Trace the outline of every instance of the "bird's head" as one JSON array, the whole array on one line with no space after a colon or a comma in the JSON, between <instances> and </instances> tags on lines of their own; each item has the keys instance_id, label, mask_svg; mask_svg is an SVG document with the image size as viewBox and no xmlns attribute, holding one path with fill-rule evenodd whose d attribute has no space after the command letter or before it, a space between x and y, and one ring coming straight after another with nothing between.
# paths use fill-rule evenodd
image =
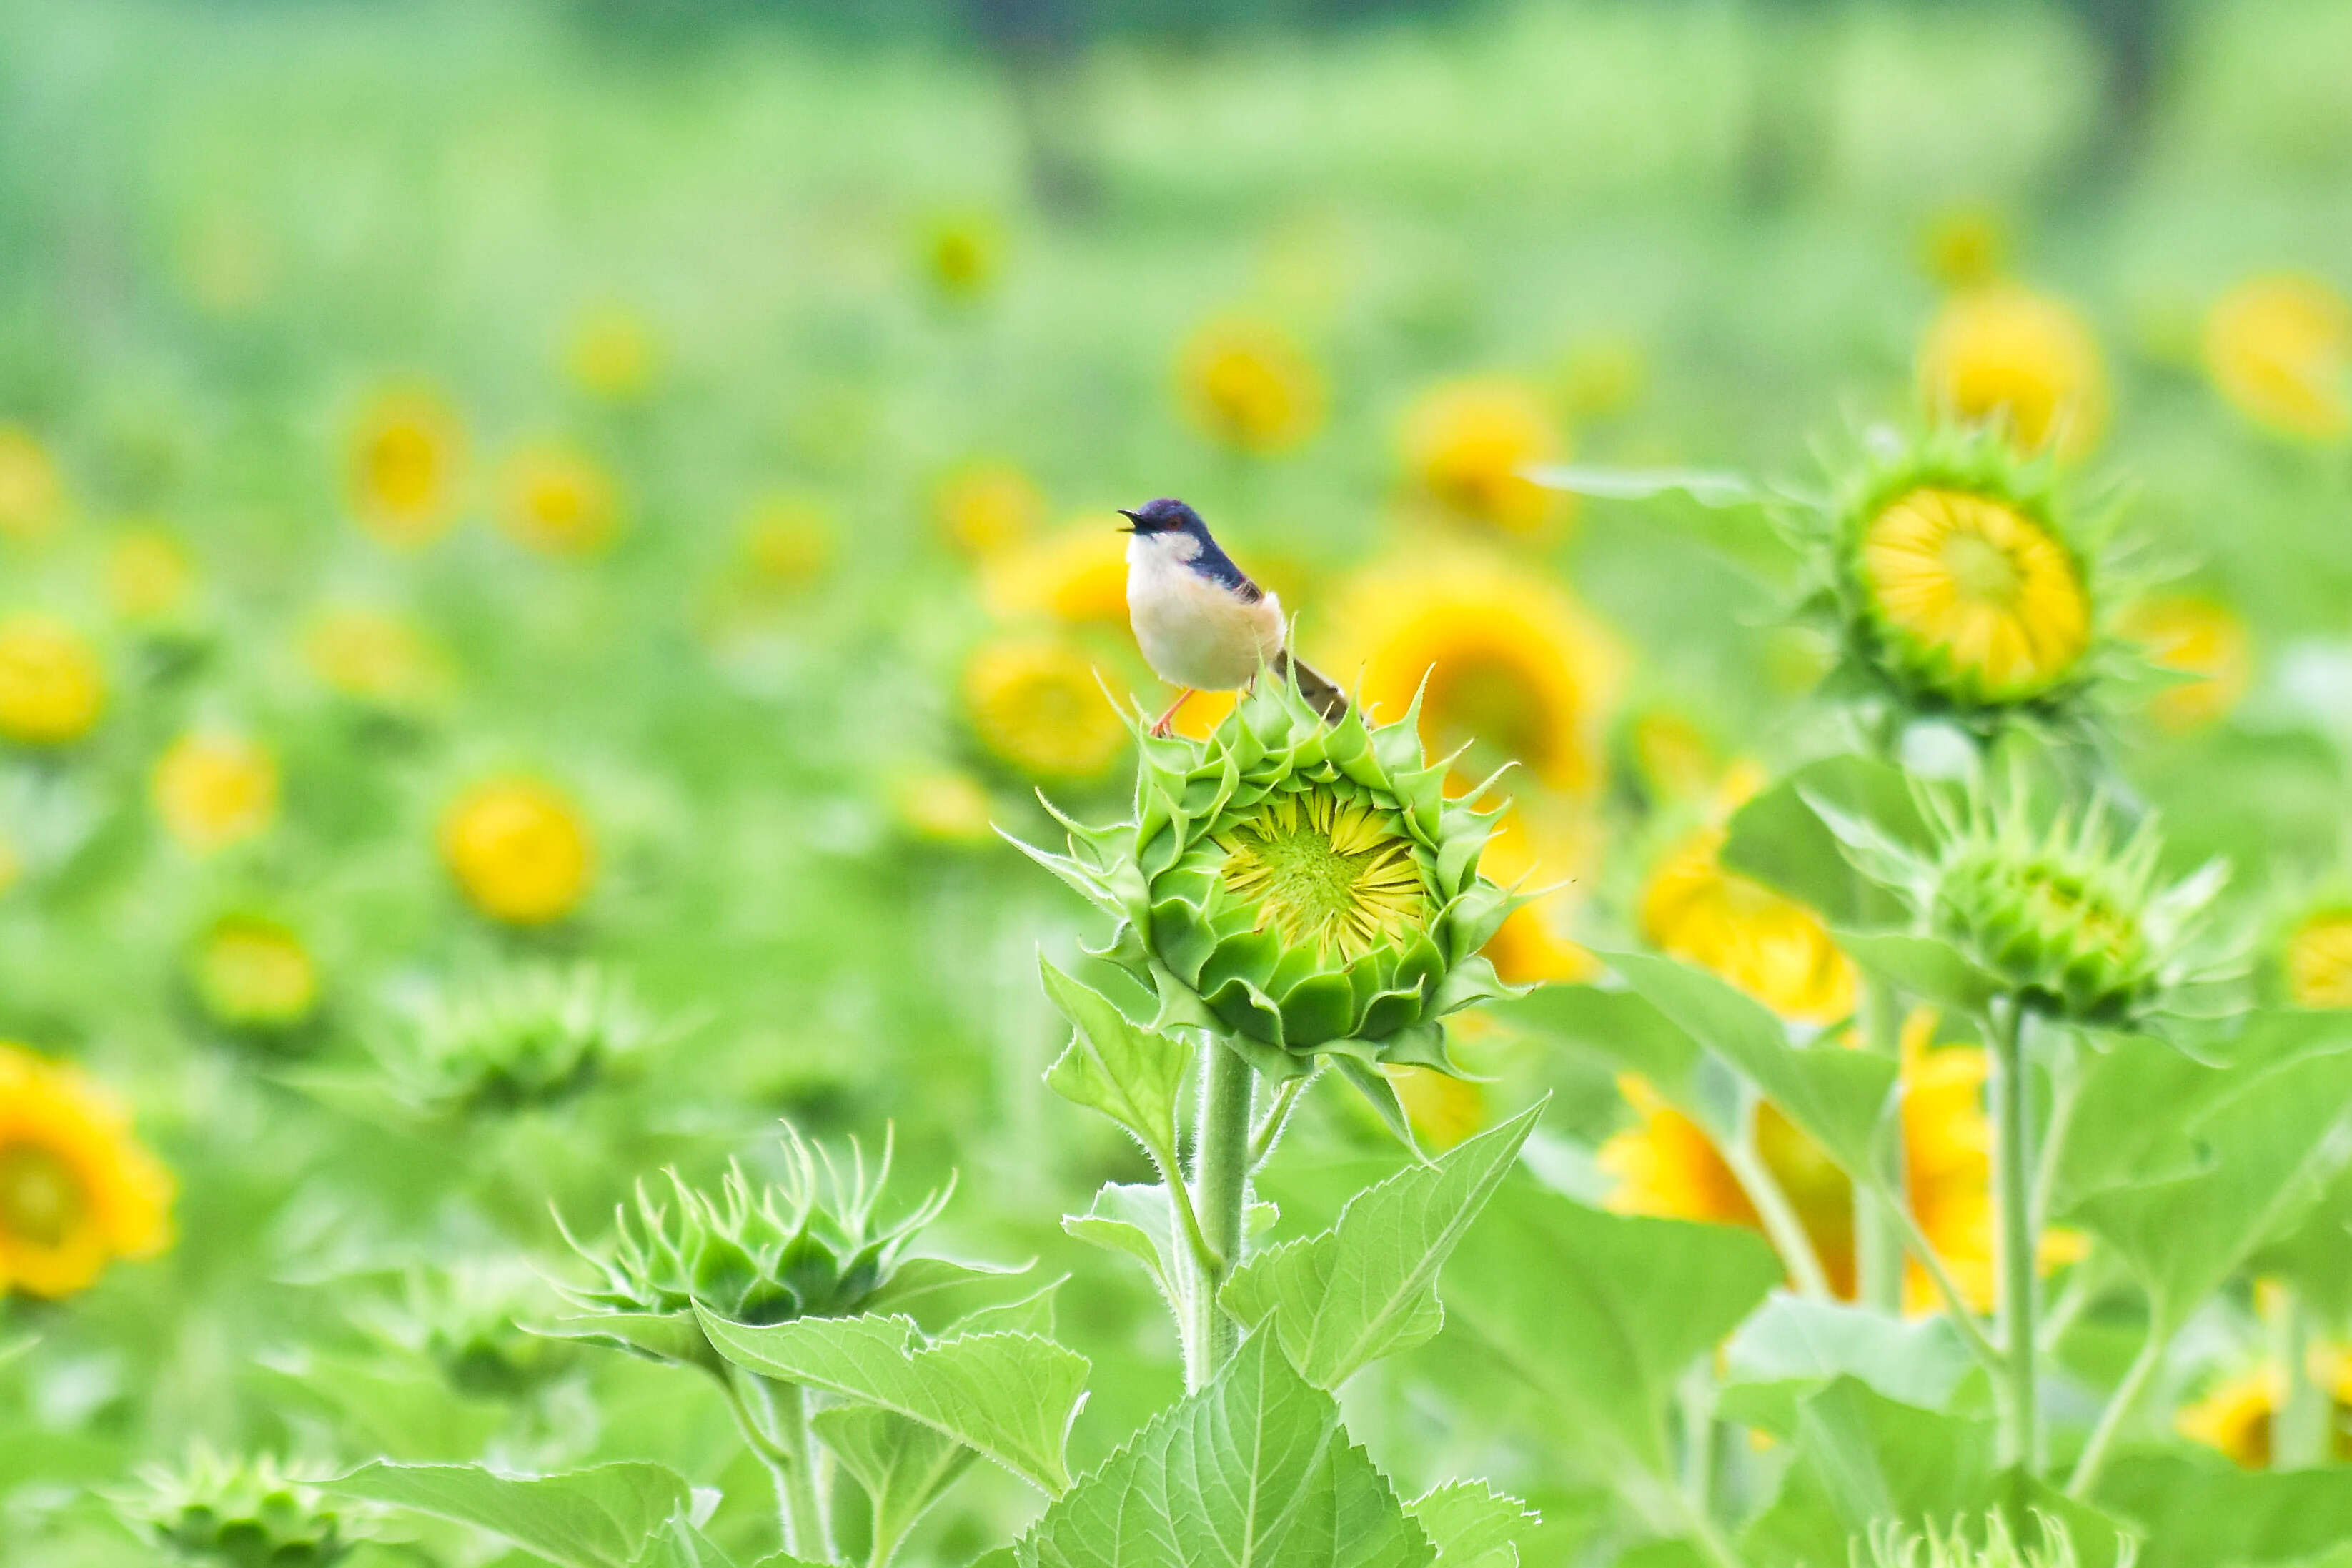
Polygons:
<instances>
[{"instance_id":1,"label":"bird's head","mask_svg":"<svg viewBox=\"0 0 2352 1568\"><path fill-rule=\"evenodd\" d=\"M1137 509L1120 509L1120 515L1129 520L1128 525L1119 531L1139 535L1188 534L1205 542L1211 538L1202 517L1188 504L1173 498L1159 498Z\"/></svg>"}]
</instances>

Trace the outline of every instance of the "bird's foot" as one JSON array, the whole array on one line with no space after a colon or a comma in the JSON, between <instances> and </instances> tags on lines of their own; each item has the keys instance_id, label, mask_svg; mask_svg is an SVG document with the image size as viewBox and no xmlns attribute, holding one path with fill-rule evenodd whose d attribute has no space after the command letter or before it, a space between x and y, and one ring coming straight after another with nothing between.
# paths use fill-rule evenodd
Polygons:
<instances>
[{"instance_id":1,"label":"bird's foot","mask_svg":"<svg viewBox=\"0 0 2352 1568\"><path fill-rule=\"evenodd\" d=\"M1193 693L1192 689L1185 689L1154 723L1150 732L1154 739L1169 739L1172 732L1172 722L1176 715Z\"/></svg>"}]
</instances>

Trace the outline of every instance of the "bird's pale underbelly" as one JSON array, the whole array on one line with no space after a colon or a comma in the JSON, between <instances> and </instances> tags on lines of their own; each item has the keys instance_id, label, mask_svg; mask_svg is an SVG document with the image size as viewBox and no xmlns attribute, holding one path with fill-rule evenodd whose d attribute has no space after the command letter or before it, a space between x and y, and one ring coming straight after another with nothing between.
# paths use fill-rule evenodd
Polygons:
<instances>
[{"instance_id":1,"label":"bird's pale underbelly","mask_svg":"<svg viewBox=\"0 0 2352 1568\"><path fill-rule=\"evenodd\" d=\"M1284 628L1278 600L1271 594L1251 603L1181 566L1155 566L1134 575L1129 585L1130 617L1139 646L1157 674L1174 684L1202 689L1232 689L1247 682L1282 647Z\"/></svg>"}]
</instances>

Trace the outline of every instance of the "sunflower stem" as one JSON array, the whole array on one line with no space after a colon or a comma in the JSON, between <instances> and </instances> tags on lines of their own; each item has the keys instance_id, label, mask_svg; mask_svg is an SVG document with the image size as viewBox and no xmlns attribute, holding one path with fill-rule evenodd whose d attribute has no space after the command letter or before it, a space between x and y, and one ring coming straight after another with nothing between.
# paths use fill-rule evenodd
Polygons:
<instances>
[{"instance_id":1,"label":"sunflower stem","mask_svg":"<svg viewBox=\"0 0 2352 1568\"><path fill-rule=\"evenodd\" d=\"M1741 1134L1722 1145L1722 1156L1756 1211L1784 1267L1801 1294L1815 1300L1830 1300L1833 1294L1825 1269L1792 1205L1758 1152L1753 1143L1754 1106L1750 1106Z\"/></svg>"},{"instance_id":2,"label":"sunflower stem","mask_svg":"<svg viewBox=\"0 0 2352 1568\"><path fill-rule=\"evenodd\" d=\"M1912 1257L1922 1265L1945 1308L1948 1318L1959 1331L1965 1343L1988 1374L1999 1378L2006 1363L2000 1349L1986 1335L1974 1310L1949 1272L1948 1268L1906 1204L1892 1205Z\"/></svg>"},{"instance_id":3,"label":"sunflower stem","mask_svg":"<svg viewBox=\"0 0 2352 1568\"><path fill-rule=\"evenodd\" d=\"M1192 1196L1204 1246L1195 1247L1186 1309L1189 1321L1183 1333L1187 1391L1196 1392L1209 1384L1239 1347L1239 1327L1217 1302L1219 1289L1242 1259L1243 1231L1252 1148L1255 1072L1244 1058L1220 1040L1213 1040L1203 1073L1193 1158Z\"/></svg>"},{"instance_id":4,"label":"sunflower stem","mask_svg":"<svg viewBox=\"0 0 2352 1568\"><path fill-rule=\"evenodd\" d=\"M814 1471L814 1451L809 1434L805 1399L798 1384L742 1373L723 1376L721 1382L740 1432L771 1473L776 1493L782 1550L788 1554L826 1563L835 1561L829 1528ZM745 1384L752 1390L753 1399L745 1399Z\"/></svg>"},{"instance_id":5,"label":"sunflower stem","mask_svg":"<svg viewBox=\"0 0 2352 1568\"><path fill-rule=\"evenodd\" d=\"M2276 1353L2284 1376L2284 1396L2272 1426L2273 1463L2278 1468L2305 1468L2326 1461L2332 1401L2311 1374L2311 1312L2302 1294L2290 1286L2280 1285L2281 1300L2273 1327Z\"/></svg>"},{"instance_id":6,"label":"sunflower stem","mask_svg":"<svg viewBox=\"0 0 2352 1568\"><path fill-rule=\"evenodd\" d=\"M2036 1254L2030 1140L2031 1092L2025 1057L2025 1012L2015 996L1994 1003L1989 1034L1994 1044L1993 1095L1999 1176L1996 1184L2000 1223L1999 1271L2004 1380L2000 1428L2002 1462L2036 1471L2040 1464L2040 1426L2037 1405Z\"/></svg>"},{"instance_id":7,"label":"sunflower stem","mask_svg":"<svg viewBox=\"0 0 2352 1568\"><path fill-rule=\"evenodd\" d=\"M1251 1140L1249 1165L1254 1173L1272 1154L1297 1098L1315 1075L1311 1072L1292 1079L1284 1083Z\"/></svg>"},{"instance_id":8,"label":"sunflower stem","mask_svg":"<svg viewBox=\"0 0 2352 1568\"><path fill-rule=\"evenodd\" d=\"M2113 1444L2147 1382L2161 1363L2166 1344L2152 1321L2147 1338L2109 1400L2075 1465L2066 1487L2066 1496L2078 1501L2086 1498L2099 1478Z\"/></svg>"},{"instance_id":9,"label":"sunflower stem","mask_svg":"<svg viewBox=\"0 0 2352 1568\"><path fill-rule=\"evenodd\" d=\"M1884 1194L1864 1184L1857 1184L1853 1194L1856 1248L1857 1298L1862 1304L1894 1313L1902 1310L1905 1279L1905 1247L1901 1219L1893 1210L1906 1202L1906 1161L1900 1088L1883 1116L1876 1155L1887 1190ZM1871 975L1864 980L1864 1047L1877 1055L1900 1061L1904 1010L1901 995L1885 981Z\"/></svg>"}]
</instances>

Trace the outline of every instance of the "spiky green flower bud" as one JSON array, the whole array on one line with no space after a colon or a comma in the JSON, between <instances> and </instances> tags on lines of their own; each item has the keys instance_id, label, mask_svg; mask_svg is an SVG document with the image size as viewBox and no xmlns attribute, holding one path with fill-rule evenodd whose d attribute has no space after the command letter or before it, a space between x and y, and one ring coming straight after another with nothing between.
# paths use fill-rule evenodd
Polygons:
<instances>
[{"instance_id":1,"label":"spiky green flower bud","mask_svg":"<svg viewBox=\"0 0 2352 1568\"><path fill-rule=\"evenodd\" d=\"M954 1183L936 1188L895 1222L882 1223L876 1215L893 1162L891 1139L872 1168L854 1139L845 1164L786 1128L782 1180L759 1187L735 1164L714 1193L693 1187L668 1171L669 1199L656 1198L639 1184L633 1205L618 1205L610 1248L590 1248L565 1233L572 1247L597 1271L593 1284L561 1288L582 1315L565 1320L554 1331L663 1361L719 1370L722 1363L698 1327L694 1308L739 1322L766 1326L806 1317L843 1317L882 1309L917 1285L932 1289L958 1277L995 1271L943 1259L907 1258L912 1240L946 1207ZM920 1263L919 1279L901 1274L912 1263Z\"/></svg>"},{"instance_id":2,"label":"spiky green flower bud","mask_svg":"<svg viewBox=\"0 0 2352 1568\"><path fill-rule=\"evenodd\" d=\"M178 1470L158 1467L142 1471L143 1491L118 1501L119 1513L137 1532L182 1561L235 1568L326 1568L348 1556L355 1545L347 1520L327 1506L320 1493L269 1456L232 1458L200 1449Z\"/></svg>"},{"instance_id":3,"label":"spiky green flower bud","mask_svg":"<svg viewBox=\"0 0 2352 1568\"><path fill-rule=\"evenodd\" d=\"M415 1268L407 1277L403 1302L371 1315L369 1326L398 1349L431 1362L452 1390L478 1398L520 1399L560 1378L574 1362L577 1347L523 1327L544 1316L550 1292L536 1272L504 1260L467 1258L449 1266Z\"/></svg>"},{"instance_id":4,"label":"spiky green flower bud","mask_svg":"<svg viewBox=\"0 0 2352 1568\"><path fill-rule=\"evenodd\" d=\"M416 1006L404 1037L384 1062L404 1098L436 1113L502 1115L562 1103L585 1091L663 1037L666 1031L642 1008L623 979L590 963L565 968L533 966L501 973L428 994Z\"/></svg>"},{"instance_id":5,"label":"spiky green flower bud","mask_svg":"<svg viewBox=\"0 0 2352 1568\"><path fill-rule=\"evenodd\" d=\"M1298 1077L1324 1052L1362 1064L1393 1061L1447 1068L1440 1020L1457 1010L1510 993L1479 952L1516 903L1512 894L1480 877L1479 863L1496 813L1445 796L1446 763L1425 759L1413 710L1394 724L1369 725L1356 708L1328 722L1285 680L1264 679L1207 741L1138 735L1140 757L1133 812L1127 821L1091 827L1055 815L1071 835L1068 856L1022 847L1119 922L1107 955L1152 987L1160 1001L1159 1026L1210 1028L1274 1079Z\"/></svg>"},{"instance_id":6,"label":"spiky green flower bud","mask_svg":"<svg viewBox=\"0 0 2352 1568\"><path fill-rule=\"evenodd\" d=\"M2152 817L2117 843L2104 799L2080 815L2037 813L2029 790L2013 774L2006 788L1959 794L1928 785L1914 785L1925 842L1900 842L1816 802L1859 869L1902 894L1915 912L1917 929L1956 951L1990 986L2043 1016L2100 1028L2146 1028L2196 1010L2226 966L2194 957L2191 945L2227 871L2218 860L2171 884L2158 878L2163 839Z\"/></svg>"}]
</instances>

